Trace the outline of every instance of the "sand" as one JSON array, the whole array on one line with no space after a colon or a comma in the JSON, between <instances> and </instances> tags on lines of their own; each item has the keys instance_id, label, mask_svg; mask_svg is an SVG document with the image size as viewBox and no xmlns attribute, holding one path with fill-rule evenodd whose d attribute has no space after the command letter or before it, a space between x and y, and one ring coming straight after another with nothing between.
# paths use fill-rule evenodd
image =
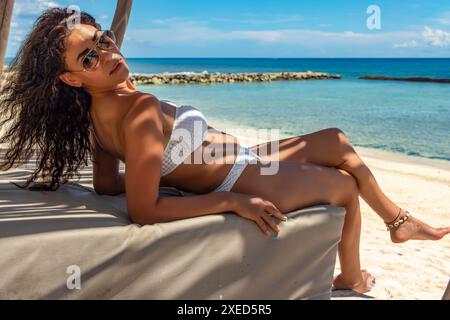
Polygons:
<instances>
[{"instance_id":1,"label":"sand","mask_svg":"<svg viewBox=\"0 0 450 320\"><path fill-rule=\"evenodd\" d=\"M377 299L441 299L450 280L450 235L439 241L411 241L401 244L392 244L383 222L369 206L360 198L362 215L361 260L362 267L376 276L377 280L376 286L365 296ZM357 152L372 171L378 183L387 196L400 206L408 210L418 218L433 226L450 226L450 163L446 161L428 159L363 148L356 147ZM252 138L236 135L243 145L250 146L265 141ZM339 263L336 263L335 275L340 273Z\"/></svg>"},{"instance_id":2,"label":"sand","mask_svg":"<svg viewBox=\"0 0 450 320\"><path fill-rule=\"evenodd\" d=\"M448 236L440 241L412 241L402 244L394 244L390 242L389 234L385 229L383 223L368 205L361 198L361 205L363 220L361 247L361 254L362 266L377 276L377 283L370 295L379 299L441 299L450 278L450 237ZM433 226L450 226L450 165L440 161L428 160L405 156L391 154L385 158L388 153L356 148L362 158L372 171L383 191L398 205L408 210L418 218ZM337 265L336 273L340 270Z\"/></svg>"}]
</instances>

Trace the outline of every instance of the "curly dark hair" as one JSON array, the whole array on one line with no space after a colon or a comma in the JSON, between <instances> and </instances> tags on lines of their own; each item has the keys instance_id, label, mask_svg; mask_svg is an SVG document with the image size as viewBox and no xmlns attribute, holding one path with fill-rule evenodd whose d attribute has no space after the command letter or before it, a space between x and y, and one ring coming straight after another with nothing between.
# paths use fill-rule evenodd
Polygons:
<instances>
[{"instance_id":1,"label":"curly dark hair","mask_svg":"<svg viewBox=\"0 0 450 320\"><path fill-rule=\"evenodd\" d=\"M0 128L5 128L6 123L11 122L5 135L0 139L0 143L9 145L4 157L4 163L0 163L0 170L7 170L28 162L35 151L37 168L32 175L21 188L32 190L56 190L75 175L80 179L79 168L88 165L88 161L91 157L91 127L90 112L91 98L86 89L71 87L57 77L65 71L65 40L71 31L65 22L73 14L66 8L53 8L47 10L35 21L32 30L22 44L20 49L8 68L8 77L0 89ZM80 22L102 29L92 16L84 12L80 12ZM28 188L33 181L34 187Z\"/></svg>"}]
</instances>

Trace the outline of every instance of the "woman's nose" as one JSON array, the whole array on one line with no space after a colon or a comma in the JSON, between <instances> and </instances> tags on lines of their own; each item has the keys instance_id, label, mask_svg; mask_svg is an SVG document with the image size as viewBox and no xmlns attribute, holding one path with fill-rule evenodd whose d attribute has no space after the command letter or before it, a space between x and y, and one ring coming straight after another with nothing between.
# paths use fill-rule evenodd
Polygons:
<instances>
[{"instance_id":1,"label":"woman's nose","mask_svg":"<svg viewBox=\"0 0 450 320\"><path fill-rule=\"evenodd\" d=\"M113 56L113 52L101 48L97 48L97 51L99 55L100 63L103 64L108 61L112 60Z\"/></svg>"}]
</instances>

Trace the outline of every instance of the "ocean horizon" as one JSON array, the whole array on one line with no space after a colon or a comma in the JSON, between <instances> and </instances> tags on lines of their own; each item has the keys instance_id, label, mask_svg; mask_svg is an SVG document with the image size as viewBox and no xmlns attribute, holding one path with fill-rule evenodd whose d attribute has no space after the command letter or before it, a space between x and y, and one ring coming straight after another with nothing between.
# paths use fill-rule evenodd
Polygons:
<instances>
[{"instance_id":1,"label":"ocean horizon","mask_svg":"<svg viewBox=\"0 0 450 320\"><path fill-rule=\"evenodd\" d=\"M338 127L344 131L355 146L377 149L415 156L450 161L450 84L389 81L370 81L358 79L363 76L450 78L450 58L127 58L131 73L218 72L222 73L265 72L299 72L304 71L323 72L342 75L341 80L278 81L255 83L231 83L156 85L138 86L139 90L154 94L160 99L168 99L180 104L190 104L201 110L210 122L222 124L222 128L280 129L281 137L306 134L330 127Z\"/></svg>"}]
</instances>

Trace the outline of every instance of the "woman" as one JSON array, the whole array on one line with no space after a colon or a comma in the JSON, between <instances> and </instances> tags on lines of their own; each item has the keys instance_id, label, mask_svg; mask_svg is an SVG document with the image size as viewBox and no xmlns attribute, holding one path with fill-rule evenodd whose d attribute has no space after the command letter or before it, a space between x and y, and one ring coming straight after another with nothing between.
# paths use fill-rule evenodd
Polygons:
<instances>
[{"instance_id":1,"label":"woman","mask_svg":"<svg viewBox=\"0 0 450 320\"><path fill-rule=\"evenodd\" d=\"M67 10L57 8L46 11L38 20L10 67L13 74L0 93L6 97L1 103L2 116L6 116L2 126L8 121L14 121L1 142L10 142L3 169L7 169L32 157L32 147L37 147L38 167L25 186L40 179L53 191L77 173L79 166L88 164L88 156L92 154L94 187L97 193L113 195L127 191L127 208L131 219L137 224L149 224L230 211L254 222L269 236L269 227L276 232L280 231L274 219L286 220L283 213L318 204L330 204L346 208L346 216L339 251L342 272L334 281L335 289L352 289L359 292L368 292L374 281L370 274L360 268L359 245L361 226L359 194L388 225L392 241L397 243L413 239L439 239L450 232L450 228L433 228L416 219L400 208L383 193L371 172L358 155L343 132L336 127L278 141L280 150L272 150L263 156L256 155L269 144L256 145L248 149L241 146L236 138L211 128L200 111L191 106L178 106L137 90L128 79L129 73L127 64L114 42L113 34L100 28L91 15L81 13L81 24L74 28L69 28ZM203 156L225 141L233 147L232 161L207 163L202 156L200 163L191 164L187 159L197 155ZM171 186L197 194L189 197L159 197L159 186ZM266 175L261 174L263 163L278 163L277 174ZM126 175L119 174L119 159L126 163Z\"/></svg>"}]
</instances>

